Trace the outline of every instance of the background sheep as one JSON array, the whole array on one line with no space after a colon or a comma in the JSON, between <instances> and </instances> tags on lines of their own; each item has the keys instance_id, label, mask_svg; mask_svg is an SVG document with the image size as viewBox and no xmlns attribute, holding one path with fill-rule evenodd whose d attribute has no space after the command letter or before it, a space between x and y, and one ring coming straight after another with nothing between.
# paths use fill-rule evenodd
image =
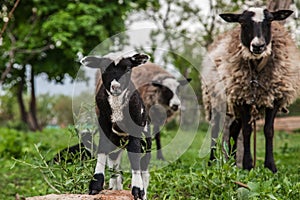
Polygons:
<instances>
[{"instance_id":1,"label":"background sheep","mask_svg":"<svg viewBox=\"0 0 300 200\"><path fill-rule=\"evenodd\" d=\"M227 22L237 22L241 25L219 36L210 47L208 51L209 55L203 62L202 78L203 100L205 107L207 119L213 124L212 131L212 139L216 139L217 133L218 135L221 116L222 104L226 106L226 111L227 115L225 123L229 123L229 132L235 143L232 150L235 151L237 138L241 128L244 139L244 145L243 168L249 170L253 167L250 149L250 138L252 130L252 122L260 117L265 116L264 132L266 141L266 153L264 166L268 168L275 173L277 169L274 162L273 151L274 119L278 111L287 111L287 107L296 99L299 86L300 54L294 42L284 28L276 21L285 19L291 15L292 11L286 10L280 10L275 12L271 12L262 8L251 8L241 14L223 14L219 15ZM211 151L211 160L215 157Z\"/></svg>"},{"instance_id":2,"label":"background sheep","mask_svg":"<svg viewBox=\"0 0 300 200\"><path fill-rule=\"evenodd\" d=\"M93 68L100 68L101 72L101 82L98 78L96 97L96 102L100 134L100 138L97 159L97 163L94 175L89 186L90 194L97 194L103 189L104 181L104 173L106 161L111 169L118 171L120 165L122 152L125 147L128 151L128 155L132 171L132 179L131 186L134 199L145 199L149 182L149 178L148 165L150 160L151 138L147 130L147 115L141 98L130 79L132 68L144 63L150 58L146 55L141 54L137 54L133 56L116 60L104 57L90 56L85 57L80 61L85 66ZM110 178L109 186L112 189L122 190L122 178L120 174ZM142 143L147 153L141 158L142 148ZM146 141L142 140L144 130Z\"/></svg>"},{"instance_id":3,"label":"background sheep","mask_svg":"<svg viewBox=\"0 0 300 200\"><path fill-rule=\"evenodd\" d=\"M191 79L184 80L178 81L175 77L165 70L159 66L155 64L151 63L147 63L137 68L134 68L132 74L132 80L139 92L142 98L146 108L150 120L153 125L153 135L155 135L156 144L157 148L157 159L165 160L164 159L161 148L160 133L160 128L165 122L170 120L174 115L181 107L181 101L178 95L179 88L184 85L188 83Z\"/></svg>"}]
</instances>

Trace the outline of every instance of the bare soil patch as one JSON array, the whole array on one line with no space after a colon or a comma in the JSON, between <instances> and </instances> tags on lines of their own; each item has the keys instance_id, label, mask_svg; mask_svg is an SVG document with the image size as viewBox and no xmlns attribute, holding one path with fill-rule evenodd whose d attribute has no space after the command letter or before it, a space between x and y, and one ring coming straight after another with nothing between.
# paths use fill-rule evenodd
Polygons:
<instances>
[{"instance_id":1,"label":"bare soil patch","mask_svg":"<svg viewBox=\"0 0 300 200\"><path fill-rule=\"evenodd\" d=\"M297 131L295 130L300 130L300 116L294 116L290 117L278 117L275 119L274 126L274 130L279 131L284 131L290 133ZM264 120L259 120L257 123L258 128L261 129L263 128Z\"/></svg>"},{"instance_id":2,"label":"bare soil patch","mask_svg":"<svg viewBox=\"0 0 300 200\"><path fill-rule=\"evenodd\" d=\"M100 194L96 195L80 194L51 194L43 196L38 196L25 198L25 200L133 200L133 196L131 195L131 191L125 190L119 190L121 191L113 190L103 190Z\"/></svg>"}]
</instances>

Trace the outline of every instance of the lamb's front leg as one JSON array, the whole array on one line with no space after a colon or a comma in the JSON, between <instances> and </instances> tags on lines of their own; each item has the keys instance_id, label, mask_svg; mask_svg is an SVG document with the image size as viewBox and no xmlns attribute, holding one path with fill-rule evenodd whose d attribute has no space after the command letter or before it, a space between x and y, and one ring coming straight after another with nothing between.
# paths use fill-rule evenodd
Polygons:
<instances>
[{"instance_id":1,"label":"lamb's front leg","mask_svg":"<svg viewBox=\"0 0 300 200\"><path fill-rule=\"evenodd\" d=\"M111 152L112 148L113 148L110 142L107 137L102 133L104 132L100 132L99 149L98 148L97 163L95 169L94 175L89 185L89 194L93 195L97 194L104 189L105 175L105 168L108 152Z\"/></svg>"},{"instance_id":2,"label":"lamb's front leg","mask_svg":"<svg viewBox=\"0 0 300 200\"><path fill-rule=\"evenodd\" d=\"M120 167L121 159L123 151L122 149L114 153L109 154L108 157L108 162L107 162L109 169L113 171L114 174L110 177L109 184L109 188L113 190L123 190L122 175L120 172Z\"/></svg>"},{"instance_id":3,"label":"lamb's front leg","mask_svg":"<svg viewBox=\"0 0 300 200\"><path fill-rule=\"evenodd\" d=\"M89 186L89 194L92 195L98 194L99 192L103 190L104 182L104 175L106 159L107 155L104 153L99 153L97 156L97 163L95 168L95 172Z\"/></svg>"},{"instance_id":4,"label":"lamb's front leg","mask_svg":"<svg viewBox=\"0 0 300 200\"><path fill-rule=\"evenodd\" d=\"M129 136L129 142L127 148L129 160L131 165L132 175L132 180L131 184L132 190L132 196L133 194L135 200L139 199L137 198L144 199L145 194L143 184L141 173L140 160L141 162L141 145L140 138Z\"/></svg>"}]
</instances>

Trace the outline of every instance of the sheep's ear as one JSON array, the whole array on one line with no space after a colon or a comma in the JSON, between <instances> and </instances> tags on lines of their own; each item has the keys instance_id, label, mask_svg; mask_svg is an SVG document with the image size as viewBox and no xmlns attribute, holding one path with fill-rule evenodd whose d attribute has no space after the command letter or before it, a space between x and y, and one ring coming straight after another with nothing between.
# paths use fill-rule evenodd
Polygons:
<instances>
[{"instance_id":1,"label":"sheep's ear","mask_svg":"<svg viewBox=\"0 0 300 200\"><path fill-rule=\"evenodd\" d=\"M271 12L271 13L273 16L273 20L277 21L284 20L290 16L293 12L294 11L288 10L279 10L275 12Z\"/></svg>"},{"instance_id":2,"label":"sheep's ear","mask_svg":"<svg viewBox=\"0 0 300 200\"><path fill-rule=\"evenodd\" d=\"M161 88L162 87L162 83L158 81L152 81L151 83L153 86Z\"/></svg>"},{"instance_id":3,"label":"sheep's ear","mask_svg":"<svg viewBox=\"0 0 300 200\"><path fill-rule=\"evenodd\" d=\"M136 54L132 56L131 55L130 59L132 63L132 67L135 67L143 64L147 62L150 58L150 56L145 54Z\"/></svg>"},{"instance_id":4,"label":"sheep's ear","mask_svg":"<svg viewBox=\"0 0 300 200\"><path fill-rule=\"evenodd\" d=\"M236 14L228 13L224 13L226 14L221 14L219 15L221 18L227 22L233 23L238 22L239 22L239 21L241 14Z\"/></svg>"},{"instance_id":5,"label":"sheep's ear","mask_svg":"<svg viewBox=\"0 0 300 200\"><path fill-rule=\"evenodd\" d=\"M87 56L83 58L80 61L81 64L87 67L94 68L100 68L102 70L106 69L113 61L111 59L107 58L105 58L97 56Z\"/></svg>"},{"instance_id":6,"label":"sheep's ear","mask_svg":"<svg viewBox=\"0 0 300 200\"><path fill-rule=\"evenodd\" d=\"M189 83L192 79L190 78L185 79L187 80L180 80L178 81L181 86L183 86Z\"/></svg>"}]
</instances>

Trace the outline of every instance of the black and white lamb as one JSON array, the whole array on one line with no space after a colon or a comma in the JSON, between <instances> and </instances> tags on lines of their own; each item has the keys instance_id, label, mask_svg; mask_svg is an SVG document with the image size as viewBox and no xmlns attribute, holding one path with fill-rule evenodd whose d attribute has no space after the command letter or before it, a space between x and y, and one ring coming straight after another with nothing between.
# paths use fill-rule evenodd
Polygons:
<instances>
[{"instance_id":1,"label":"black and white lamb","mask_svg":"<svg viewBox=\"0 0 300 200\"><path fill-rule=\"evenodd\" d=\"M164 160L164 157L162 153L161 147L160 132L160 128L166 121L170 121L175 114L181 109L181 102L180 98L178 94L180 87L188 83L192 79L182 80L178 80L172 75L161 67L153 63L148 62L137 68L134 68L132 74L132 80L134 84L138 90L142 98L149 116L149 119L153 125L153 135L155 136L157 151L157 159Z\"/></svg>"},{"instance_id":2,"label":"black and white lamb","mask_svg":"<svg viewBox=\"0 0 300 200\"><path fill-rule=\"evenodd\" d=\"M113 60L108 57L89 56L82 58L81 63L85 66L95 68L99 68L101 72L101 79L98 78L96 96L96 107L100 133L100 137L99 146L97 154L97 162L94 175L89 186L89 194L97 194L103 189L104 183L104 176L106 161L109 168L118 171L120 167L121 157L124 148L128 149L127 150L132 172L132 179L131 186L134 199L146 199L147 189L149 182L149 178L148 165L150 161L151 140L151 136L148 131L147 114L142 100L131 79L132 68L136 67L146 62L150 57L143 54L136 54L130 57L122 58L117 60ZM121 173L110 178L109 184L109 188L119 190L123 189Z\"/></svg>"},{"instance_id":3,"label":"black and white lamb","mask_svg":"<svg viewBox=\"0 0 300 200\"><path fill-rule=\"evenodd\" d=\"M300 82L299 78L300 66L300 53L291 37L284 27L275 21L284 20L293 13L289 10L280 10L275 12L271 12L263 8L251 8L240 14L222 14L219 16L227 22L240 24L241 25L219 36L208 49L208 57L203 61L202 78L203 100L206 112L206 117L212 124L212 137L214 141L218 135L220 127L220 112L221 108L225 103L227 116L225 123L229 123L229 135L234 139L235 143L232 150L235 151L237 138L241 129L244 139L243 146L244 144L243 168L249 170L253 168L252 158L250 148L250 139L253 121L264 116L265 121L264 128L264 133L266 141L265 161L263 165L274 173L278 170L274 162L273 151L274 119L278 111L287 112L287 108L296 98L298 94ZM210 160L214 159L214 152L212 149Z\"/></svg>"}]
</instances>

